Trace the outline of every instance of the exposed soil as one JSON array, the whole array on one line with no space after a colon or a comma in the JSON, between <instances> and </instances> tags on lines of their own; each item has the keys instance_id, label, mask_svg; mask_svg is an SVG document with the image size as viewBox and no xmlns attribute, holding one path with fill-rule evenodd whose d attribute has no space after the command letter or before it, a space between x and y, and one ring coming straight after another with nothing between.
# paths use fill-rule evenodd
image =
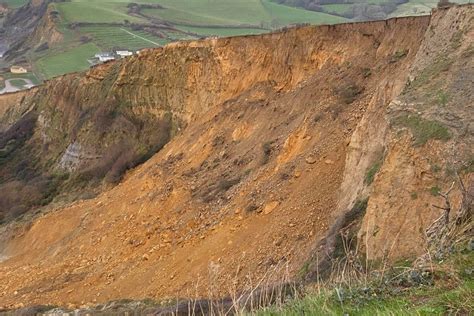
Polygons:
<instances>
[{"instance_id":1,"label":"exposed soil","mask_svg":"<svg viewBox=\"0 0 474 316\"><path fill-rule=\"evenodd\" d=\"M35 110L49 120L54 114L69 119L66 124L39 126L34 135L50 134L50 148L63 154L73 140L100 151L102 142L113 142L118 133L105 132L100 139L85 125L71 137L75 116L67 112L78 105L92 108L112 98L116 104L126 104L138 118L170 111L177 131L162 150L143 164L129 172L121 183L93 199L74 202L37 216L31 223L16 222L4 229L2 255L8 258L0 264L0 306L11 308L40 304L81 306L123 298L141 299L145 298L210 297L227 294L249 283L254 284L272 267L283 262L288 265L287 275L296 277L337 218L362 198L369 197L371 190L386 190L380 175L375 175L374 187L364 179L367 172L386 150L389 134L386 111L393 100L403 91L413 64L430 24L430 16L364 23L292 29L286 32L257 36L173 44L162 49L146 51L126 62L102 66L84 74L56 79L35 91ZM473 19L472 6L449 9L461 19ZM444 11L437 14L437 26L452 17ZM374 205L369 198L368 210L372 212L381 193L377 193ZM419 252L420 248L409 246L405 254ZM429 145L442 147L447 143L433 140ZM111 72L115 73L113 83L108 82ZM431 201L428 195L422 201Z\"/></svg>"}]
</instances>

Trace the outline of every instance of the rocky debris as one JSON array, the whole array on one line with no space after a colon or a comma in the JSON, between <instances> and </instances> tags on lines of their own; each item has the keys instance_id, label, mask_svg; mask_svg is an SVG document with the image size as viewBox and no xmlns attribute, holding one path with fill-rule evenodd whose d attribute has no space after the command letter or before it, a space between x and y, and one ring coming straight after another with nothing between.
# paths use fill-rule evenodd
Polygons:
<instances>
[{"instance_id":1,"label":"rocky debris","mask_svg":"<svg viewBox=\"0 0 474 316\"><path fill-rule=\"evenodd\" d=\"M91 129L77 123L76 106L95 108L100 104L120 104L127 114L110 124L115 128L95 142L106 143L122 135L145 139L148 144L162 139L147 138L158 125L154 118L169 117L170 137L165 146L148 160L130 171L121 183L93 199L79 201L44 214L18 230L6 244L10 258L0 264L0 291L5 308L17 307L19 296L25 305L40 301L58 306L72 304L71 309L120 298L218 296L267 275L272 267L285 266L286 271L275 271L275 278L297 276L320 240L325 237L344 207L356 207L358 216L367 207L366 221L362 228L367 230L370 238L410 238L414 233L393 234L395 220L379 221L377 216L386 216L385 210L399 210L407 229L421 231L413 222L423 222L424 213L414 221L408 220L406 205L422 206L432 201L428 191L414 199L409 190L419 190L436 177L427 177L429 162L423 158L432 152L447 152L444 143L431 143L416 155L409 139L402 135L386 148L388 128L385 109L402 90L404 79L427 30L430 16L347 25L297 28L284 33L177 44L161 49L145 51L137 57L91 70L101 80L74 75L52 80L37 93L43 116L65 115L59 120L72 123L65 127L48 120L50 142L58 137L68 140L60 144L51 143L49 149L59 156L72 141L89 145L103 131L100 124ZM373 185L367 184L364 177L382 153L384 160ZM394 187L403 189L403 204L383 204L400 193ZM389 62L397 50L409 53L396 62ZM350 94L350 102L343 102L335 87ZM110 113L103 107L96 118L108 120ZM144 122L136 131L130 116ZM363 69L371 68L371 76L364 76ZM414 178L421 182L398 185ZM370 250L388 243L371 244ZM341 227L330 230L337 237ZM377 230L367 223L377 222Z\"/></svg>"}]
</instances>

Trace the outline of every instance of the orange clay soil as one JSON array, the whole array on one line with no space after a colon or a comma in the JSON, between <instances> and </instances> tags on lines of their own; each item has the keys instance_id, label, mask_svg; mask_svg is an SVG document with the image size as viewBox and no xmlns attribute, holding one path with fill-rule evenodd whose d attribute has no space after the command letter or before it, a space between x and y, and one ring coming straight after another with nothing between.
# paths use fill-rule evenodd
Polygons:
<instances>
[{"instance_id":1,"label":"orange clay soil","mask_svg":"<svg viewBox=\"0 0 474 316\"><path fill-rule=\"evenodd\" d=\"M255 283L274 265L285 261L292 277L296 276L337 215L357 199L345 193L343 183L350 174L348 152L353 153L362 130L376 132L378 121L367 121L367 114L383 111L404 86L410 65L414 59L430 21L429 16L367 23L301 28L275 34L174 44L160 50L147 51L123 64L115 89L122 98L128 97L135 110L152 112L166 103L187 125L164 148L144 164L129 172L120 184L91 200L79 201L38 216L29 224L17 225L11 239L5 241L2 253L6 258L0 265L0 307L16 307L37 304L73 305L77 306L123 298L164 298L223 295L243 287L250 280ZM72 78L66 76L46 84L56 93ZM91 71L79 80L101 81L100 71L108 71L107 67ZM406 52L402 58L394 58L398 52ZM365 127L358 127L365 117ZM80 89L66 93L83 93Z\"/></svg>"}]
</instances>

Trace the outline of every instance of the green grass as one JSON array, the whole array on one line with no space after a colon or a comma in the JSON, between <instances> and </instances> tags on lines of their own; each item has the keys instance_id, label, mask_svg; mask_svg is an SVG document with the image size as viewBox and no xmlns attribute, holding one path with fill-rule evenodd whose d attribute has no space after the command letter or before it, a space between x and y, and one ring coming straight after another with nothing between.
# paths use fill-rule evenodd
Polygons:
<instances>
[{"instance_id":1,"label":"green grass","mask_svg":"<svg viewBox=\"0 0 474 316\"><path fill-rule=\"evenodd\" d=\"M14 86L21 89L25 87L27 84L24 80L20 79L13 79L9 81L11 82L10 83Z\"/></svg>"},{"instance_id":2,"label":"green grass","mask_svg":"<svg viewBox=\"0 0 474 316\"><path fill-rule=\"evenodd\" d=\"M50 78L70 72L73 72L89 68L89 64L86 59L93 57L95 53L100 51L99 47L92 43L88 43L54 55L46 56L37 61L36 65L39 70L46 78Z\"/></svg>"},{"instance_id":3,"label":"green grass","mask_svg":"<svg viewBox=\"0 0 474 316\"><path fill-rule=\"evenodd\" d=\"M444 72L448 71L454 61L445 57L441 57L436 60L431 64L424 68L410 85L408 88L408 90L414 89L428 84L435 78L439 76Z\"/></svg>"},{"instance_id":4,"label":"green grass","mask_svg":"<svg viewBox=\"0 0 474 316\"><path fill-rule=\"evenodd\" d=\"M446 106L448 104L449 100L449 96L445 91L441 90L439 90L436 95L436 99L437 103L438 104L442 106Z\"/></svg>"},{"instance_id":5,"label":"green grass","mask_svg":"<svg viewBox=\"0 0 474 316\"><path fill-rule=\"evenodd\" d=\"M7 4L9 8L17 8L22 6L28 2L28 0L3 0L2 2L6 3Z\"/></svg>"},{"instance_id":6,"label":"green grass","mask_svg":"<svg viewBox=\"0 0 474 316\"><path fill-rule=\"evenodd\" d=\"M212 28L200 27L182 26L178 28L184 31L193 33L197 34L201 36L214 36L225 37L241 35L260 34L267 31L261 29L243 28Z\"/></svg>"},{"instance_id":7,"label":"green grass","mask_svg":"<svg viewBox=\"0 0 474 316\"><path fill-rule=\"evenodd\" d=\"M91 37L94 43L104 51L111 50L115 48L119 48L132 50L136 50L148 47L157 47L168 43L168 40L159 38L151 35L143 31L135 31L130 29L108 26L90 26L80 28L80 33Z\"/></svg>"},{"instance_id":8,"label":"green grass","mask_svg":"<svg viewBox=\"0 0 474 316\"><path fill-rule=\"evenodd\" d=\"M351 9L353 5L351 4L325 4L327 5L322 5L322 6L326 12L331 13L333 12L339 14L343 14L350 10Z\"/></svg>"},{"instance_id":9,"label":"green grass","mask_svg":"<svg viewBox=\"0 0 474 316\"><path fill-rule=\"evenodd\" d=\"M283 26L288 24L297 23L325 24L331 24L347 22L348 20L344 18L324 13L310 11L302 9L296 8L291 8L271 2L268 0L261 0L265 8L270 15L272 20L275 20Z\"/></svg>"},{"instance_id":10,"label":"green grass","mask_svg":"<svg viewBox=\"0 0 474 316\"><path fill-rule=\"evenodd\" d=\"M9 72L8 73L4 73L0 74L0 76L4 78L4 79L8 79L23 78L31 80L35 85L39 84L41 82L34 73L30 72L29 72L25 74L13 74Z\"/></svg>"},{"instance_id":11,"label":"green grass","mask_svg":"<svg viewBox=\"0 0 474 316\"><path fill-rule=\"evenodd\" d=\"M78 22L101 23L121 23L128 19L131 22L147 22L143 19L131 16L127 14L126 2L121 2L117 1L113 2L93 1L76 1L78 0L70 2L63 2L54 4L56 8L60 13L62 18L68 23Z\"/></svg>"},{"instance_id":12,"label":"green grass","mask_svg":"<svg viewBox=\"0 0 474 316\"><path fill-rule=\"evenodd\" d=\"M242 0L238 1L232 0L154 0L166 9L149 9L143 10L144 13L151 16L157 17L172 23L194 27L199 26L205 27L214 26L227 26L231 27L240 26L251 26L267 28L281 27L289 24L298 23L328 24L344 22L346 19L328 14L280 5L267 0Z\"/></svg>"},{"instance_id":13,"label":"green grass","mask_svg":"<svg viewBox=\"0 0 474 316\"><path fill-rule=\"evenodd\" d=\"M367 185L370 185L373 181L375 177L375 176L380 169L382 165L382 161L380 160L379 160L370 167L367 172L364 180Z\"/></svg>"},{"instance_id":14,"label":"green grass","mask_svg":"<svg viewBox=\"0 0 474 316\"><path fill-rule=\"evenodd\" d=\"M394 124L400 126L404 127L409 128L411 132L415 139L414 143L418 146L424 145L428 140L432 139L445 141L449 140L451 136L447 128L439 122L435 121L427 120L418 115L402 115L394 120Z\"/></svg>"},{"instance_id":15,"label":"green grass","mask_svg":"<svg viewBox=\"0 0 474 316\"><path fill-rule=\"evenodd\" d=\"M281 315L364 315L368 316L379 315L468 315L474 310L474 282L472 270L474 265L474 252L466 248L459 251L442 263L433 263L435 268L429 284L422 283L400 286L397 279L405 283L404 279L395 273L386 279L391 281L382 282L369 279L368 283L348 287L332 285L323 286L319 292L314 290L307 293L301 298L290 301L282 307L272 307L261 310L255 314L260 316Z\"/></svg>"},{"instance_id":16,"label":"green grass","mask_svg":"<svg viewBox=\"0 0 474 316\"><path fill-rule=\"evenodd\" d=\"M88 68L87 58L91 57L96 51L106 51L118 49L138 50L144 48L162 46L172 41L194 39L204 36L231 36L251 34L258 34L293 23L312 23L316 24L345 22L346 19L327 14L279 5L268 0L137 0L132 2L162 5L166 9L142 9L143 13L155 18L161 19L176 26L178 30L183 31L160 30L163 37L139 30L135 31L125 26L126 22L135 23L145 25L151 23L148 19L129 15L127 6L131 1L122 0L98 1L94 0L73 0L64 2L56 2L51 5L59 12L57 27L64 37L63 42L56 44L46 51L30 53L30 59L34 61L34 69L46 79L69 72L79 71ZM77 25L77 23L92 23L95 25ZM85 38L90 38L89 44L83 44Z\"/></svg>"}]
</instances>

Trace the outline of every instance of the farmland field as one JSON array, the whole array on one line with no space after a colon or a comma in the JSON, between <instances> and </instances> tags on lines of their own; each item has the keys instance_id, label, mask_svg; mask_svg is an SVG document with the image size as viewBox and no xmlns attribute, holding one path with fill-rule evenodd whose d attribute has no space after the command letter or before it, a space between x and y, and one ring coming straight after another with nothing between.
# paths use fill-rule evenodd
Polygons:
<instances>
[{"instance_id":1,"label":"farmland field","mask_svg":"<svg viewBox=\"0 0 474 316\"><path fill-rule=\"evenodd\" d=\"M262 29L244 28L221 28L201 27L183 26L179 26L178 29L188 32L194 33L203 36L218 36L225 37L242 35L257 34L261 34L267 31Z\"/></svg>"},{"instance_id":2,"label":"farmland field","mask_svg":"<svg viewBox=\"0 0 474 316\"><path fill-rule=\"evenodd\" d=\"M39 78L48 78L66 73L87 69L89 65L88 59L92 58L96 52L110 52L118 49L135 51L143 48L158 47L174 41L195 39L211 36L231 36L266 33L290 25L303 23L318 24L333 24L358 20L347 18L353 11L354 3L326 4L320 6L322 12L311 11L298 6L301 2L287 0L288 5L281 4L274 0L103 0L71 0L54 2L50 4L57 15L55 28L64 35L62 41L49 46L47 50L36 51L32 49L27 57ZM395 11L389 16L397 16L427 14L436 4L436 0L409 0L409 2L397 6ZM358 0L357 5L367 5L378 6L393 0ZM17 7L27 2L27 0L3 0L11 7Z\"/></svg>"},{"instance_id":3,"label":"farmland field","mask_svg":"<svg viewBox=\"0 0 474 316\"><path fill-rule=\"evenodd\" d=\"M93 43L88 43L65 51L60 53L43 57L36 62L36 65L39 71L47 78L49 78L67 73L86 69L89 67L88 58L90 58L96 53L101 50Z\"/></svg>"},{"instance_id":4,"label":"farmland field","mask_svg":"<svg viewBox=\"0 0 474 316\"><path fill-rule=\"evenodd\" d=\"M266 0L243 0L239 1L223 0L154 0L166 9L147 9L143 11L145 14L165 20L179 25L196 26L238 26L274 28L296 23L328 24L339 23L346 21L346 19L324 13L309 11L300 8L296 8L285 6ZM239 12L238 16L234 12Z\"/></svg>"},{"instance_id":5,"label":"farmland field","mask_svg":"<svg viewBox=\"0 0 474 316\"><path fill-rule=\"evenodd\" d=\"M137 50L147 47L158 47L169 42L165 39L158 38L142 31L135 31L123 28L108 26L87 26L85 27L81 27L80 32L85 35L89 35L100 49L104 51L112 50L115 48Z\"/></svg>"},{"instance_id":6,"label":"farmland field","mask_svg":"<svg viewBox=\"0 0 474 316\"><path fill-rule=\"evenodd\" d=\"M126 5L128 3L122 2L83 1L72 1L68 2L56 3L55 6L64 20L70 23L78 22L101 23L115 23L113 22L121 23L128 19L131 22L146 22L142 19L128 15Z\"/></svg>"}]
</instances>

